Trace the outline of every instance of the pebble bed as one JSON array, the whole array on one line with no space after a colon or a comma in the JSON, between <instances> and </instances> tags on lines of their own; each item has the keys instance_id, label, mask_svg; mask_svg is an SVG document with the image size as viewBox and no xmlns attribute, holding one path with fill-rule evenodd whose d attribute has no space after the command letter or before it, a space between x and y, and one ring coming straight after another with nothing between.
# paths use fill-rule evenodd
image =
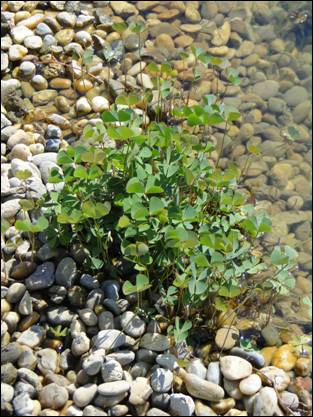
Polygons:
<instances>
[{"instance_id":1,"label":"pebble bed","mask_svg":"<svg viewBox=\"0 0 313 417\"><path fill-rule=\"evenodd\" d=\"M257 200L257 206L268 211L273 221L273 232L264 237L263 245L287 244L298 250L300 268L297 274L297 286L290 297L278 299L271 324L266 326L267 310L260 299L260 316L257 321L239 318L232 328L219 328L210 359L192 357L185 369L180 367L162 322L144 320L133 312L133 298L123 298L119 281L87 274L80 270L83 253L75 246L66 254L62 248L50 249L43 234L39 234L34 261L29 240L12 226L0 238L5 261L1 259L1 411L3 415L32 416L168 416L245 416L310 415L312 385L310 356L296 355L291 346L292 337L302 335L310 320L308 309L300 300L312 293L311 273L312 269L311 113L312 57L309 45L298 49L294 42L284 40L273 24L275 16L287 19L287 11L274 2L206 1L100 1L89 2L67 1L3 1L1 16L1 217L10 221L23 218L19 199L39 199L48 191L58 191L60 184L48 184L50 168L56 167L56 152L77 141L87 123L96 124L101 114L126 87L131 89L154 88L150 76L143 71L147 63L170 61L178 73L177 79L181 89L190 78L192 62L180 59L179 52L193 45L202 47L215 56L227 57L238 70L242 80L241 85L228 87L208 69L203 70L202 79L190 95L192 105L209 93L225 93L225 103L237 106L243 114L239 124L230 128L225 139L225 157L220 160L222 168L230 158L244 167L247 143L260 146L264 158L252 160L244 183ZM113 22L131 21L144 20L148 29L143 35L143 50L138 54L138 36L127 30L121 35L111 29ZM86 76L76 60L67 68L57 59L65 54L81 53L92 45L95 53ZM264 340L264 348L259 352L246 351L238 346L239 337L250 327L255 328ZM299 138L291 143L284 138L284 129L291 125L298 127ZM70 330L64 339L49 335L49 327L58 325ZM20 170L29 170L33 175L24 182L14 175ZM212 137L218 147L224 133L217 130Z\"/></svg>"}]
</instances>

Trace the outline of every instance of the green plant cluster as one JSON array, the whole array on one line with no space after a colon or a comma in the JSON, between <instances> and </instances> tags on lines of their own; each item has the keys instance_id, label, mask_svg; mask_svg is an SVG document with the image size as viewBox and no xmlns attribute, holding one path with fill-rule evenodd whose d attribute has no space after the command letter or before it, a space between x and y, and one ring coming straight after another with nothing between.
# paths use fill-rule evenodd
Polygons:
<instances>
[{"instance_id":1,"label":"green plant cluster","mask_svg":"<svg viewBox=\"0 0 313 417\"><path fill-rule=\"evenodd\" d=\"M34 244L33 233L45 230L49 244L53 247L63 246L67 248L79 243L87 255L83 265L86 271L99 271L104 268L114 270L115 260L126 260L131 263L133 272L124 277L123 291L125 295L136 294L139 307L143 292L151 289L160 295L171 319L176 316L169 330L179 342L185 340L192 325L189 314L191 306L199 310L205 303L210 306L210 312L227 311L230 300L238 300L238 304L259 286L269 288L274 294L285 294L295 285L291 270L296 264L297 253L290 247L276 247L271 255L254 250L257 238L271 231L271 222L265 213L255 210L240 190L240 183L248 167L251 154L260 155L259 149L249 144L247 160L242 171L232 162L224 169L219 167L228 127L242 117L236 108L226 105L219 94L205 96L200 104L189 106L189 99L175 89L176 72L168 62L161 65L151 63L144 69L150 73L157 95L148 89L139 93L133 92L121 94L95 125L86 125L80 143L60 151L57 157L58 168L52 169L49 182L65 184L60 192L51 192L34 205L41 206L44 216L33 222L26 220L16 222L16 228L29 236ZM208 55L201 49L193 48L194 62L192 70L194 79L189 88L195 88L200 78L199 66L208 65L230 85L238 85L240 81L236 72L225 60ZM216 128L224 132L217 159L214 163L212 154L216 149L209 137ZM253 278L263 270L271 270L270 278L261 283ZM33 208L33 203L22 201L21 206L25 213ZM143 29L137 25L134 30L139 36ZM85 60L89 62L93 56L88 52ZM20 173L26 185L27 173ZM117 27L121 32L127 28Z\"/></svg>"},{"instance_id":2,"label":"green plant cluster","mask_svg":"<svg viewBox=\"0 0 313 417\"><path fill-rule=\"evenodd\" d=\"M239 297L251 288L250 278L263 270L272 268L273 275L265 284L276 293L286 293L295 283L290 271L295 264L297 254L291 247L275 248L268 263L267 258L254 253L255 239L271 231L271 223L266 214L255 210L238 188L238 181L243 173L233 164L222 170L210 158L215 146L200 135L191 133L194 127L208 128L227 123L234 123L240 116L236 109L227 106L212 95L204 96L203 103L189 107L184 105L174 110L172 116L181 122L169 125L163 122L152 122L144 128L144 114L139 114L133 108L143 98L132 93L118 97L114 106L101 115L102 122L85 128L83 136L90 144L67 148L59 152L57 161L62 170L52 170L49 182L65 182L62 192L50 192L43 206L50 225L47 230L48 240L52 246L62 245L67 247L79 242L88 254L84 267L97 271L112 263L112 258L125 259L132 263L134 274L124 282L123 289L125 296L137 292L139 300L142 292L152 288L162 294L164 306L175 308L176 313L184 317L186 305L198 307L210 299L217 310L226 311L228 299ZM176 332L185 334L191 326L180 332L179 322ZM108 139L116 145L107 147Z\"/></svg>"}]
</instances>

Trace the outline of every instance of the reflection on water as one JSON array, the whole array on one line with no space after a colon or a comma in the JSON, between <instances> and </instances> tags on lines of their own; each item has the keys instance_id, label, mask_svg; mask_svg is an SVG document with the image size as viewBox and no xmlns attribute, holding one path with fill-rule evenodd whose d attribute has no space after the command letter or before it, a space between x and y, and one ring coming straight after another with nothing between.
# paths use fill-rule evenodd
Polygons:
<instances>
[{"instance_id":1,"label":"reflection on water","mask_svg":"<svg viewBox=\"0 0 313 417\"><path fill-rule=\"evenodd\" d=\"M307 331L311 330L308 302L311 296L312 249L311 214L312 201L311 182L312 147L311 143L312 125L312 79L311 26L312 4L308 1L200 1L200 7L192 8L192 2L169 2L149 6L143 1L138 18L144 18L149 29L144 39L145 43L142 53L144 59L160 62L170 60L179 71L178 78L183 88L188 89L190 85L184 81L184 67L181 63L178 51L192 45L201 47L215 54L227 57L233 66L237 68L241 77L241 85L226 90L221 80L202 80L190 95L191 99L198 100L205 94L218 91L225 94L224 102L238 107L243 115L242 124L229 128L224 156L221 165L226 165L228 159L235 160L241 167L245 164L248 144L260 146L262 158L256 157L251 163L244 182L245 186L256 200L259 208L264 208L271 214L273 222L273 232L264 237L263 244L268 250L278 244L288 244L299 251L299 269L296 273L297 286L290 296L277 302L274 307L276 325L281 328L292 323L292 331L297 332L300 326ZM105 15L107 2L84 3L83 7L93 7L101 20L110 19ZM132 54L134 40L130 37L126 39L126 52ZM230 35L223 32L225 21L230 23L231 30ZM221 133L217 131L214 135L218 144ZM178 3L186 3L181 12ZM135 17L125 14L126 21ZM219 32L218 39L214 40L215 32ZM167 34L165 45L165 36L161 39L160 34ZM157 24L164 21L162 28Z\"/></svg>"}]
</instances>

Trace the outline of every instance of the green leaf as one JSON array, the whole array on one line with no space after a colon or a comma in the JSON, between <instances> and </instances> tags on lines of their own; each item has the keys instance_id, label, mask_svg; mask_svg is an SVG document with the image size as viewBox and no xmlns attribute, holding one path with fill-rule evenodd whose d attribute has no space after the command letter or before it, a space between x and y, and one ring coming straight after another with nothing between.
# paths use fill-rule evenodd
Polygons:
<instances>
[{"instance_id":1,"label":"green leaf","mask_svg":"<svg viewBox=\"0 0 313 417\"><path fill-rule=\"evenodd\" d=\"M127 193L131 194L135 193L144 193L145 191L144 185L141 182L138 178L131 178L128 182L126 186L126 189Z\"/></svg>"},{"instance_id":2,"label":"green leaf","mask_svg":"<svg viewBox=\"0 0 313 417\"><path fill-rule=\"evenodd\" d=\"M32 176L32 175L31 171L30 171L26 169L24 170L20 170L15 173L15 177L21 180L21 181L26 180Z\"/></svg>"},{"instance_id":3,"label":"green leaf","mask_svg":"<svg viewBox=\"0 0 313 417\"><path fill-rule=\"evenodd\" d=\"M73 159L69 156L67 152L63 150L62 150L58 153L57 158L57 164L60 165L69 164L73 163Z\"/></svg>"},{"instance_id":4,"label":"green leaf","mask_svg":"<svg viewBox=\"0 0 313 417\"><path fill-rule=\"evenodd\" d=\"M156 215L160 213L164 208L164 204L161 199L156 197L152 197L150 200L149 205L149 211L151 215Z\"/></svg>"},{"instance_id":5,"label":"green leaf","mask_svg":"<svg viewBox=\"0 0 313 417\"><path fill-rule=\"evenodd\" d=\"M10 224L7 220L3 219L1 219L1 234L4 234L8 229L11 225Z\"/></svg>"},{"instance_id":6,"label":"green leaf","mask_svg":"<svg viewBox=\"0 0 313 417\"><path fill-rule=\"evenodd\" d=\"M200 254L196 256L195 260L195 264L199 267L208 267L209 265L209 263L207 258L204 254L200 253Z\"/></svg>"},{"instance_id":7,"label":"green leaf","mask_svg":"<svg viewBox=\"0 0 313 417\"><path fill-rule=\"evenodd\" d=\"M249 141L247 144L247 150L252 154L256 155L260 155L261 153L260 148L251 144Z\"/></svg>"},{"instance_id":8,"label":"green leaf","mask_svg":"<svg viewBox=\"0 0 313 417\"><path fill-rule=\"evenodd\" d=\"M95 149L95 148L89 151L86 151L81 154L81 159L84 163L85 162L98 165L98 164L102 164L106 156L105 152L99 149Z\"/></svg>"},{"instance_id":9,"label":"green leaf","mask_svg":"<svg viewBox=\"0 0 313 417\"><path fill-rule=\"evenodd\" d=\"M126 216L125 215L123 216L119 219L118 226L120 228L125 228L129 226L130 224L130 219Z\"/></svg>"},{"instance_id":10,"label":"green leaf","mask_svg":"<svg viewBox=\"0 0 313 417\"><path fill-rule=\"evenodd\" d=\"M25 199L21 199L20 201L19 199L19 204L24 211L28 211L33 209L35 206L35 204L33 200L29 199L30 200Z\"/></svg>"},{"instance_id":11,"label":"green leaf","mask_svg":"<svg viewBox=\"0 0 313 417\"><path fill-rule=\"evenodd\" d=\"M128 27L127 23L123 22L115 22L114 24L113 22L112 29L115 31L119 33L123 33Z\"/></svg>"},{"instance_id":12,"label":"green leaf","mask_svg":"<svg viewBox=\"0 0 313 417\"><path fill-rule=\"evenodd\" d=\"M101 203L95 202L91 200L86 200L88 201L83 202L81 206L82 213L83 213L85 217L89 217L95 219L100 218L106 216L110 213L111 209L111 205L109 202Z\"/></svg>"},{"instance_id":13,"label":"green leaf","mask_svg":"<svg viewBox=\"0 0 313 417\"><path fill-rule=\"evenodd\" d=\"M74 171L74 177L82 179L87 179L88 177L87 169L86 168L82 166L78 166Z\"/></svg>"},{"instance_id":14,"label":"green leaf","mask_svg":"<svg viewBox=\"0 0 313 417\"><path fill-rule=\"evenodd\" d=\"M233 298L239 295L240 295L241 292L239 287L231 284L231 285L227 286L229 285L222 286L218 292L218 295L229 298Z\"/></svg>"},{"instance_id":15,"label":"green leaf","mask_svg":"<svg viewBox=\"0 0 313 417\"><path fill-rule=\"evenodd\" d=\"M133 294L137 292L136 286L132 284L131 283L131 282L127 280L127 281L124 282L122 288L123 293L125 296Z\"/></svg>"}]
</instances>

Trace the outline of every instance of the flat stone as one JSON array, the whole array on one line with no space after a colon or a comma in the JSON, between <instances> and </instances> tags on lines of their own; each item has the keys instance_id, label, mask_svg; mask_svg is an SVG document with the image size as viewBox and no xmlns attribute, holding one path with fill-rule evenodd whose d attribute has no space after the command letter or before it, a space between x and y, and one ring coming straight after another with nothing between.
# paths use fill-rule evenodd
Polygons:
<instances>
[{"instance_id":1,"label":"flat stone","mask_svg":"<svg viewBox=\"0 0 313 417\"><path fill-rule=\"evenodd\" d=\"M47 288L53 285L54 281L54 264L51 262L45 262L37 267L37 268L25 281L26 287L31 291L35 291Z\"/></svg>"},{"instance_id":2,"label":"flat stone","mask_svg":"<svg viewBox=\"0 0 313 417\"><path fill-rule=\"evenodd\" d=\"M41 326L35 325L21 333L22 334L18 337L17 342L23 345L26 345L32 348L39 346L43 339L45 335L45 333Z\"/></svg>"},{"instance_id":3,"label":"flat stone","mask_svg":"<svg viewBox=\"0 0 313 417\"><path fill-rule=\"evenodd\" d=\"M278 92L280 87L278 82L274 80L267 80L255 84L252 88L252 93L256 94L262 98L262 99L267 100L272 97L276 96Z\"/></svg>"},{"instance_id":4,"label":"flat stone","mask_svg":"<svg viewBox=\"0 0 313 417\"><path fill-rule=\"evenodd\" d=\"M243 349L239 347L235 347L230 350L230 354L236 356L240 357L246 360L251 363L254 367L259 368L263 367L265 363L264 360L263 355L260 353L252 351L248 351Z\"/></svg>"},{"instance_id":5,"label":"flat stone","mask_svg":"<svg viewBox=\"0 0 313 417\"><path fill-rule=\"evenodd\" d=\"M284 97L284 98L286 102L289 106L294 107L301 103L306 101L308 98L308 92L304 87L300 86L294 86L285 92Z\"/></svg>"},{"instance_id":6,"label":"flat stone","mask_svg":"<svg viewBox=\"0 0 313 417\"><path fill-rule=\"evenodd\" d=\"M143 335L145 331L146 325L145 327L145 322L132 312L131 311L127 311L120 316L120 320L123 331L127 334L132 337L137 338Z\"/></svg>"},{"instance_id":7,"label":"flat stone","mask_svg":"<svg viewBox=\"0 0 313 417\"><path fill-rule=\"evenodd\" d=\"M126 340L126 336L120 331L114 329L110 329L108 330L103 330L98 333L94 342L94 346L97 350L98 349L102 348L106 350L110 350L118 348L124 344L125 344Z\"/></svg>"},{"instance_id":8,"label":"flat stone","mask_svg":"<svg viewBox=\"0 0 313 417\"><path fill-rule=\"evenodd\" d=\"M178 372L178 376L184 381L187 391L187 392L195 398L201 399L209 401L217 401L221 400L224 396L224 392L223 388L218 385L198 377L197 375L187 373L184 369L180 368Z\"/></svg>"},{"instance_id":9,"label":"flat stone","mask_svg":"<svg viewBox=\"0 0 313 417\"><path fill-rule=\"evenodd\" d=\"M15 217L20 210L21 208L19 201L21 199L11 199L13 200L9 200L1 204L1 218L5 219L9 219Z\"/></svg>"},{"instance_id":10,"label":"flat stone","mask_svg":"<svg viewBox=\"0 0 313 417\"><path fill-rule=\"evenodd\" d=\"M146 348L147 349L151 349L152 351L161 352L167 350L170 346L168 337L157 333L147 333L141 338L140 343L140 347Z\"/></svg>"},{"instance_id":11,"label":"flat stone","mask_svg":"<svg viewBox=\"0 0 313 417\"><path fill-rule=\"evenodd\" d=\"M1 364L11 362L9 363L13 363L18 360L22 353L22 349L21 345L17 342L11 342L1 348Z\"/></svg>"},{"instance_id":12,"label":"flat stone","mask_svg":"<svg viewBox=\"0 0 313 417\"><path fill-rule=\"evenodd\" d=\"M111 382L105 383L98 385L98 392L100 395L107 396L117 396L125 393L129 391L130 389L130 384L126 381L117 381L115 382Z\"/></svg>"}]
</instances>

